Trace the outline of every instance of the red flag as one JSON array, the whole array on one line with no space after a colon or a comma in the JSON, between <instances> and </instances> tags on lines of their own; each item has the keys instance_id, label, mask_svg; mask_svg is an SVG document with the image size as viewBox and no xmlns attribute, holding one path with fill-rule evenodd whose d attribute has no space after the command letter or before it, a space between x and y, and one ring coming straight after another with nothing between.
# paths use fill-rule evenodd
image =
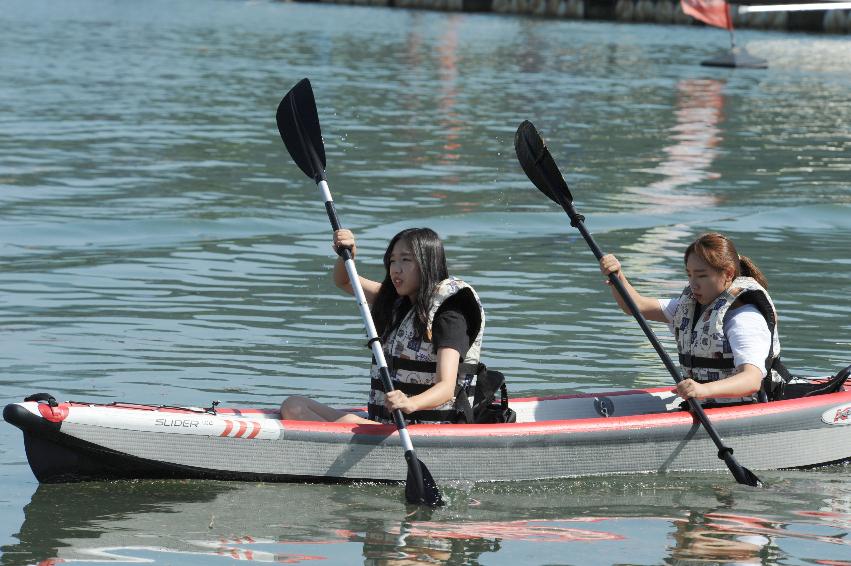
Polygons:
<instances>
[{"instance_id":1,"label":"red flag","mask_svg":"<svg viewBox=\"0 0 851 566\"><path fill-rule=\"evenodd\" d=\"M681 0L681 6L684 13L709 25L729 30L733 29L732 21L730 17L729 6L725 0Z\"/></svg>"}]
</instances>

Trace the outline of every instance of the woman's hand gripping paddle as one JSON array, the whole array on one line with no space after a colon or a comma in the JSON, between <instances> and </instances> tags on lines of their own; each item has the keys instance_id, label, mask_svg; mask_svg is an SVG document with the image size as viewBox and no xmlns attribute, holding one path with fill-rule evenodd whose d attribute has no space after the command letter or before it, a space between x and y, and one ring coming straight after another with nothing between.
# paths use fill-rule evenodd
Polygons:
<instances>
[{"instance_id":1,"label":"woman's hand gripping paddle","mask_svg":"<svg viewBox=\"0 0 851 566\"><path fill-rule=\"evenodd\" d=\"M291 156L300 169L317 183L322 195L329 220L334 231L341 229L325 174L325 153L314 95L309 80L305 78L295 85L284 97L278 107L276 117L279 133ZM397 409L392 414L404 449L408 470L405 492L406 500L410 503L435 507L443 504L439 490L428 469L417 457L404 421L401 411ZM345 267L357 301L369 340L369 344L380 371L381 380L387 392L392 391L393 387L386 361L356 269L351 250L343 248L338 251L345 261Z\"/></svg>"},{"instance_id":2,"label":"woman's hand gripping paddle","mask_svg":"<svg viewBox=\"0 0 851 566\"><path fill-rule=\"evenodd\" d=\"M578 229L599 262L604 255L584 225L584 217L576 211L570 191L542 138L530 121L524 121L519 127L515 136L515 148L518 159L525 173L535 186L550 199L562 207L570 218L572 226ZM749 470L738 463L733 456L733 450L725 445L699 403L691 397L688 401L691 410L710 436L718 449L718 457L724 461L738 483L746 485L761 486L761 481ZM609 279L622 297L675 381L679 383L682 379L678 370L619 279L615 274L609 274Z\"/></svg>"}]
</instances>

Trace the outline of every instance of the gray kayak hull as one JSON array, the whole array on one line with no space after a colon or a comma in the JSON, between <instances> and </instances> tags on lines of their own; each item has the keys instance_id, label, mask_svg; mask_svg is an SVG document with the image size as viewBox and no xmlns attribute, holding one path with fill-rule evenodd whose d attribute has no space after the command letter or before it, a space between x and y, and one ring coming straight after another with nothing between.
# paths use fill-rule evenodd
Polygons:
<instances>
[{"instance_id":1,"label":"gray kayak hull","mask_svg":"<svg viewBox=\"0 0 851 566\"><path fill-rule=\"evenodd\" d=\"M29 463L39 482L49 483L95 479L142 478L206 478L257 481L404 481L407 471L399 438L394 426L282 421L275 412L262 410L181 408L130 404L47 403L31 401L6 405L3 418L23 430ZM518 423L481 425L412 425L408 427L418 454L437 481L512 481L613 474L719 471L727 470L710 438L689 413L681 410L669 387L511 401L518 415ZM755 470L819 466L851 459L851 390L779 402L708 409L707 414L742 466Z\"/></svg>"}]
</instances>

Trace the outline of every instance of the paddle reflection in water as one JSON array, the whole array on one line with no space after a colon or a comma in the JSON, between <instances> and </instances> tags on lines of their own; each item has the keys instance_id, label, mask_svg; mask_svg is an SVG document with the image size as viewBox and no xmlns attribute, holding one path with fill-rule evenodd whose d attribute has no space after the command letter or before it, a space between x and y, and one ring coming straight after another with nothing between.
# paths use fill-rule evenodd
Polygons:
<instances>
[{"instance_id":1,"label":"paddle reflection in water","mask_svg":"<svg viewBox=\"0 0 851 566\"><path fill-rule=\"evenodd\" d=\"M777 489L756 492L693 477L637 477L446 487L447 507L435 510L421 508L412 516L396 498L387 496L395 487L368 484L338 486L207 482L152 481L41 485L25 508L17 544L4 546L0 563L6 566L40 563L83 562L198 564L236 560L254 562L395 565L436 563L463 564L551 562L553 556L572 556L571 563L610 564L613 557L629 555L633 564L676 564L698 560L725 563L774 563L790 556L783 548L794 543L793 556L809 555L836 561L848 552L849 500L838 479L833 500L817 512L782 511L790 506L813 509L823 494L807 496L811 473L797 472L792 479L771 480Z\"/></svg>"}]
</instances>

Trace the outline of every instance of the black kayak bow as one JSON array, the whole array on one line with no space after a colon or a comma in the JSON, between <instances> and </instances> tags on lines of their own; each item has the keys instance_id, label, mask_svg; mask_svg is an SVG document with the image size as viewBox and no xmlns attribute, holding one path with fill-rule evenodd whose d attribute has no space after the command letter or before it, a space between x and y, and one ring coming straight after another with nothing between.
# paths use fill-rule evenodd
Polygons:
<instances>
[{"instance_id":1,"label":"black kayak bow","mask_svg":"<svg viewBox=\"0 0 851 566\"><path fill-rule=\"evenodd\" d=\"M573 197L562 175L539 133L531 122L525 121L518 127L515 137L515 148L518 159L525 173L535 186L550 199L563 208L571 220L571 226L577 228L599 261L604 255L584 225L585 217L578 213L573 203ZM758 487L763 484L757 476L737 462L733 455L733 449L726 446L701 406L694 398L689 398L688 404L693 415L697 418L718 448L718 457L724 461L738 483ZM682 379L678 370L619 279L615 274L609 274L609 280L624 300L642 329L675 381L679 383Z\"/></svg>"},{"instance_id":2,"label":"black kayak bow","mask_svg":"<svg viewBox=\"0 0 851 566\"><path fill-rule=\"evenodd\" d=\"M325 173L326 158L314 95L309 80L305 78L297 83L284 97L278 107L276 117L279 133L291 156L300 169L317 183L323 196L327 214L333 230L341 229ZM408 471L405 489L406 500L410 503L436 507L444 504L436 483L424 463L417 457L401 411L397 409L392 413L404 450ZM373 355L379 367L382 384L387 392L394 390L385 358L359 278L351 252L348 248L341 248L338 252L345 261L345 265L362 317Z\"/></svg>"}]
</instances>

